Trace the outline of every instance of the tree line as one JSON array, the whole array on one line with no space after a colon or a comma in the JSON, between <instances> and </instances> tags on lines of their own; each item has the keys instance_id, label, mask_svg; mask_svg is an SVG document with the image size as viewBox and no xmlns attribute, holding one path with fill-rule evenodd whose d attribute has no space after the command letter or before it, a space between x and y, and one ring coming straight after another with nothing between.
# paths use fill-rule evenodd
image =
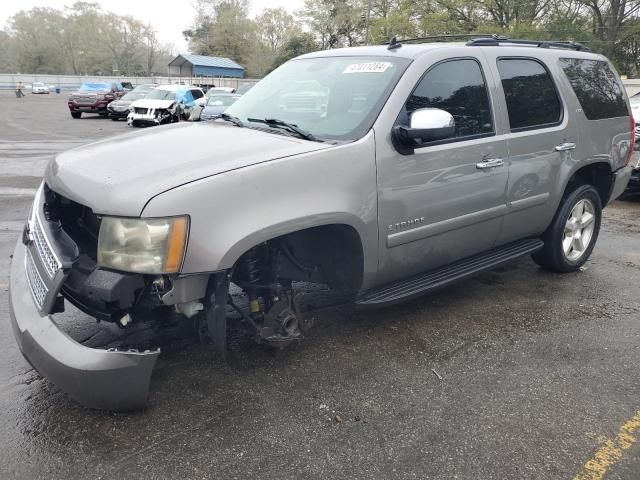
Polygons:
<instances>
[{"instance_id":1,"label":"tree line","mask_svg":"<svg viewBox=\"0 0 640 480\"><path fill-rule=\"evenodd\" d=\"M303 7L292 14L282 8L263 10L255 19L250 16L251 0L195 0L196 20L190 28L182 32L192 53L228 57L244 66L248 76L260 77L289 59L307 52L330 48L384 43L394 36L400 39L444 35L463 35L494 33L510 37L543 40L576 40L612 59L621 73L636 77L640 75L640 0L305 0ZM103 11L97 4L80 1L63 10L36 8L13 15L0 35L0 72L71 74L108 74L145 75L166 73L172 47L160 44L153 27L130 16Z\"/></svg>"},{"instance_id":2,"label":"tree line","mask_svg":"<svg viewBox=\"0 0 640 480\"><path fill-rule=\"evenodd\" d=\"M27 11L21 11L9 19L5 30L0 32L0 72L11 73L97 75L139 75L166 74L171 55L171 47L160 43L152 26L130 16L103 11L97 3L79 1L61 10L51 8L37 7Z\"/></svg>"},{"instance_id":3,"label":"tree line","mask_svg":"<svg viewBox=\"0 0 640 480\"><path fill-rule=\"evenodd\" d=\"M197 0L198 20L184 34L193 53L228 56L243 64L250 74L260 76L292 57L315 50L387 42L394 36L399 39L443 35L495 34L537 40L573 40L585 43L593 51L605 54L614 62L622 74L637 77L640 73L640 0L305 0L303 8L293 15L282 9L267 9L255 19L249 18L250 0Z\"/></svg>"}]
</instances>

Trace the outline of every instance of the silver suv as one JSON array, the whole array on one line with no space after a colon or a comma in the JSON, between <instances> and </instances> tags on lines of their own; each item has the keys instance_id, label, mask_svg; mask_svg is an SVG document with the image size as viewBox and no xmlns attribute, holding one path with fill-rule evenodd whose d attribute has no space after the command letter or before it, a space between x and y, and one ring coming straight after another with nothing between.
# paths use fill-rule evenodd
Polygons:
<instances>
[{"instance_id":1,"label":"silver suv","mask_svg":"<svg viewBox=\"0 0 640 480\"><path fill-rule=\"evenodd\" d=\"M609 60L576 44L483 38L464 43L399 44L318 52L290 61L265 78L213 122L177 124L164 129L125 135L61 154L50 162L21 240L16 247L11 271L10 294L13 330L24 355L38 371L88 407L128 410L144 406L158 350L92 349L72 341L51 319L69 303L99 320L113 322L126 329L137 321L155 319L161 329L167 318L194 319L202 336L224 353L228 321L245 323L256 341L280 347L300 339L309 324L300 282L327 285L341 300L348 299L365 308L387 305L420 295L529 253L546 270L574 272L589 259L599 232L602 208L624 190L629 178L634 133L628 98ZM246 294L246 304L236 305L229 294L231 282Z\"/></svg>"}]
</instances>

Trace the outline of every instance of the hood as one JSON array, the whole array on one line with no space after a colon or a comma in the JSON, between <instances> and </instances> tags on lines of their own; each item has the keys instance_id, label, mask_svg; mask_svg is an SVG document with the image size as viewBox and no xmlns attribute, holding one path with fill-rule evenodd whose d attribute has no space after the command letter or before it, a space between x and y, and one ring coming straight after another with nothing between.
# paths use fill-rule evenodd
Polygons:
<instances>
[{"instance_id":1,"label":"hood","mask_svg":"<svg viewBox=\"0 0 640 480\"><path fill-rule=\"evenodd\" d=\"M45 180L51 189L72 200L89 207L96 213L129 216L139 216L147 202L155 196L170 189L203 178L263 162L328 148L328 144L319 143L218 122L205 122L199 123L185 122L117 136L59 154L47 166Z\"/></svg>"},{"instance_id":2,"label":"hood","mask_svg":"<svg viewBox=\"0 0 640 480\"><path fill-rule=\"evenodd\" d=\"M170 107L177 101L173 100L164 100L148 99L144 98L139 100L134 101L131 105L132 107L143 108L166 109Z\"/></svg>"}]
</instances>

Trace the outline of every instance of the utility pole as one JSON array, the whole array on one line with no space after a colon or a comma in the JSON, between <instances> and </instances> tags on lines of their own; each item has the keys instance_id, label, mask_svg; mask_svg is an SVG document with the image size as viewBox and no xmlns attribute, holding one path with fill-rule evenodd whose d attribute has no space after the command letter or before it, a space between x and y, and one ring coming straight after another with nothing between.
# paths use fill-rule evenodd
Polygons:
<instances>
[{"instance_id":1,"label":"utility pole","mask_svg":"<svg viewBox=\"0 0 640 480\"><path fill-rule=\"evenodd\" d=\"M369 0L365 19L365 45L368 45L369 41L369 27L371 10L372 4L372 0Z\"/></svg>"}]
</instances>

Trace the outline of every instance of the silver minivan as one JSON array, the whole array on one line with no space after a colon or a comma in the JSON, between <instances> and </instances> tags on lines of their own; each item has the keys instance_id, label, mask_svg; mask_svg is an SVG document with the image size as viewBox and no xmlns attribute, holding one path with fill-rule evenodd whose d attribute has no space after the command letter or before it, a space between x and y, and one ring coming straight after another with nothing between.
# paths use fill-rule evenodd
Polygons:
<instances>
[{"instance_id":1,"label":"silver minivan","mask_svg":"<svg viewBox=\"0 0 640 480\"><path fill-rule=\"evenodd\" d=\"M623 191L629 179L635 127L625 92L609 60L574 43L520 41L494 37L459 43L403 43L317 52L291 60L270 74L213 121L180 124L112 138L60 154L50 162L12 261L10 286L11 320L20 350L39 372L86 406L109 409L133 409L145 405L151 373L160 352L147 346L102 350L79 345L55 325L55 317L69 303L98 320L116 323L125 330L140 321L193 321L202 337L224 354L228 322L243 322L256 341L281 348L300 339L309 325L301 282L327 285L340 301L349 300L365 308L387 305L420 295L529 253L542 268L563 272L577 271L588 259L597 240L603 207ZM247 302L239 306L229 294L231 283L244 292Z\"/></svg>"}]
</instances>

